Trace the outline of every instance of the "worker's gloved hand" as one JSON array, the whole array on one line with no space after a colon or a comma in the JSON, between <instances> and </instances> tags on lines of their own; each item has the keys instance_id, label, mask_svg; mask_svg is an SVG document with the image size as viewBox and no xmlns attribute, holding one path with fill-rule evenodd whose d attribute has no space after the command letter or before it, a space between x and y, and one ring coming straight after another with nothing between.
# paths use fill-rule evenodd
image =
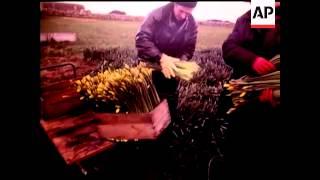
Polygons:
<instances>
[{"instance_id":1,"label":"worker's gloved hand","mask_svg":"<svg viewBox=\"0 0 320 180\"><path fill-rule=\"evenodd\" d=\"M270 62L264 58L262 57L257 57L254 61L252 65L253 70L260 75L264 75L272 72L276 70L276 67Z\"/></svg>"},{"instance_id":2,"label":"worker's gloved hand","mask_svg":"<svg viewBox=\"0 0 320 180\"><path fill-rule=\"evenodd\" d=\"M171 79L171 77L175 77L174 69L177 67L175 66L174 62L181 61L177 58L171 57L165 54L162 54L160 61L160 63L162 70L161 70L165 77L169 79Z\"/></svg>"},{"instance_id":3,"label":"worker's gloved hand","mask_svg":"<svg viewBox=\"0 0 320 180\"><path fill-rule=\"evenodd\" d=\"M271 89L267 89L263 90L260 94L259 98L260 102L269 103L274 107L277 105L277 102L273 95L273 90Z\"/></svg>"}]
</instances>

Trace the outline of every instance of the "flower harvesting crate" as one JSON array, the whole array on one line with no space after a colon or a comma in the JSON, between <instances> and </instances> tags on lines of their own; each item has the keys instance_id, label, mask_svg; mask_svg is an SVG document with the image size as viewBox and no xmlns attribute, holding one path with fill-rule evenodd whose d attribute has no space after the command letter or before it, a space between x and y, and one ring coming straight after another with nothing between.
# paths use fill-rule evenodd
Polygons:
<instances>
[{"instance_id":1,"label":"flower harvesting crate","mask_svg":"<svg viewBox=\"0 0 320 180\"><path fill-rule=\"evenodd\" d=\"M163 100L155 109L148 113L134 114L123 114L101 113L90 111L77 115L65 115L60 117L47 120L41 120L41 124L47 134L66 162L68 164L72 164L88 158L113 147L115 140L141 140L156 139L169 124L171 120L167 100Z\"/></svg>"},{"instance_id":2,"label":"flower harvesting crate","mask_svg":"<svg viewBox=\"0 0 320 180\"><path fill-rule=\"evenodd\" d=\"M168 103L166 99L159 101L150 112L144 113L132 113L124 114L97 112L93 111L88 108L88 104L80 100L80 95L74 85L74 81L63 81L51 86L42 87L42 118L40 122L48 136L63 157L67 164L72 164L93 156L100 152L110 149L114 145L117 140L139 140L156 139L160 134L169 124L171 120Z\"/></svg>"},{"instance_id":3,"label":"flower harvesting crate","mask_svg":"<svg viewBox=\"0 0 320 180\"><path fill-rule=\"evenodd\" d=\"M96 155L97 154L110 149L115 145L114 140L138 140L156 139L165 128L167 127L171 120L167 100L163 100L155 109L147 113L135 114L137 113L122 114L94 112L87 109L84 103L80 99L80 97L71 81L64 81L51 86L44 87L42 95L43 100L42 105L42 115L41 124L49 138L53 143L67 164L73 164Z\"/></svg>"},{"instance_id":4,"label":"flower harvesting crate","mask_svg":"<svg viewBox=\"0 0 320 180\"><path fill-rule=\"evenodd\" d=\"M139 139L154 139L167 127L171 120L167 99L165 99L150 112L146 113L134 113L124 114L94 112L94 118L100 122L98 128L100 134L109 139L124 139L128 140ZM87 111L84 103L80 99L79 93L77 93L75 88L70 81L66 81L57 84L50 88L50 91L43 93L42 114L44 120L48 120L71 114L77 114L79 115Z\"/></svg>"},{"instance_id":5,"label":"flower harvesting crate","mask_svg":"<svg viewBox=\"0 0 320 180\"><path fill-rule=\"evenodd\" d=\"M100 135L108 139L128 140L149 139L153 139L157 138L164 129L170 124L171 118L167 100L165 99L157 106L151 112L138 114L136 113L122 114L100 113L95 114L96 119L100 121L100 123L97 127Z\"/></svg>"}]
</instances>

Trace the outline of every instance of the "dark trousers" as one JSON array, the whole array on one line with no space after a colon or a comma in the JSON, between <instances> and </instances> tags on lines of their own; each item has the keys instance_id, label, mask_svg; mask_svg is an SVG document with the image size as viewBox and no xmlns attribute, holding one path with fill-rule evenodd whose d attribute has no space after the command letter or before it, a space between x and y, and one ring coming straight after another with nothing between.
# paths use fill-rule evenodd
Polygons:
<instances>
[{"instance_id":1,"label":"dark trousers","mask_svg":"<svg viewBox=\"0 0 320 180\"><path fill-rule=\"evenodd\" d=\"M178 94L177 89L179 81L177 79L173 78L169 79L165 78L162 72L158 71L153 71L152 75L152 79L161 100L163 99L167 99L169 106L171 117L172 121L173 120L176 118L176 111L178 100Z\"/></svg>"}]
</instances>

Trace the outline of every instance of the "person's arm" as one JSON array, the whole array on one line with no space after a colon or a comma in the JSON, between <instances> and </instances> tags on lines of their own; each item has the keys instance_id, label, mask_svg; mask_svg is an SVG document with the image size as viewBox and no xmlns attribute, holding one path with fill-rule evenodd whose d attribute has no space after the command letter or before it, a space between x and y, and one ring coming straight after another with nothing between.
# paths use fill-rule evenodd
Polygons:
<instances>
[{"instance_id":1,"label":"person's arm","mask_svg":"<svg viewBox=\"0 0 320 180\"><path fill-rule=\"evenodd\" d=\"M244 48L245 42L246 44L250 37L247 37L253 32L250 32L250 22L247 18L242 17L237 20L237 21L232 32L225 41L222 46L224 60L229 64L239 64L244 65L251 66L253 62L258 56L254 53L248 49Z\"/></svg>"},{"instance_id":2,"label":"person's arm","mask_svg":"<svg viewBox=\"0 0 320 180\"><path fill-rule=\"evenodd\" d=\"M148 16L144 21L140 27L138 32L136 35L136 41L135 41L138 54L138 57L144 60L151 62L155 62L159 63L162 54L159 49L158 49L154 43L153 39L155 31L156 26L162 15L161 14L159 9L157 9L148 15Z\"/></svg>"},{"instance_id":3,"label":"person's arm","mask_svg":"<svg viewBox=\"0 0 320 180\"><path fill-rule=\"evenodd\" d=\"M252 46L257 39L256 35L250 24L250 18L246 17L247 16L243 16L238 19L232 32L227 39L223 44L222 48L223 52L223 57L227 64L231 65L233 67L244 67L249 71L253 71L258 74L261 75L271 72L275 70L275 66L265 58L260 56L244 46Z\"/></svg>"},{"instance_id":4,"label":"person's arm","mask_svg":"<svg viewBox=\"0 0 320 180\"><path fill-rule=\"evenodd\" d=\"M183 50L183 52L180 58L182 60L190 60L193 56L195 51L196 45L197 40L198 28L197 24L194 22L191 27L190 32L186 35L188 35L188 39L185 46Z\"/></svg>"}]
</instances>

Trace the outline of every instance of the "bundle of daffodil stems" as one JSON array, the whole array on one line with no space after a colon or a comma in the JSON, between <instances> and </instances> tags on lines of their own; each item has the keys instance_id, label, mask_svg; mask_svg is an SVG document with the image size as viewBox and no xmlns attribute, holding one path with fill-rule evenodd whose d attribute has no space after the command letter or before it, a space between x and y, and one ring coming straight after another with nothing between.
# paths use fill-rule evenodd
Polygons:
<instances>
[{"instance_id":1,"label":"bundle of daffodil stems","mask_svg":"<svg viewBox=\"0 0 320 180\"><path fill-rule=\"evenodd\" d=\"M117 113L121 112L130 113L132 112L137 113L144 113L152 111L160 102L160 99L156 90L153 84L151 76L152 69L140 66L134 67L130 67L126 65L124 68L112 70L110 69L100 72L95 76L91 76L89 75L85 76L80 80L76 81L77 92L81 93L81 100L88 100L92 102L96 102L96 106L102 102L107 103L112 103L115 107L115 112Z\"/></svg>"},{"instance_id":2,"label":"bundle of daffodil stems","mask_svg":"<svg viewBox=\"0 0 320 180\"><path fill-rule=\"evenodd\" d=\"M236 80L232 79L228 83L224 84L224 86L230 93L226 95L232 97L233 107L229 109L230 110L226 113L229 114L237 109L237 107L246 103L250 96L253 92L261 91L265 89L273 89L273 94L275 98L279 98L280 96L280 70L278 70L262 76L256 77L244 76ZM270 60L276 67L279 67L280 63L280 55L276 56Z\"/></svg>"},{"instance_id":3,"label":"bundle of daffodil stems","mask_svg":"<svg viewBox=\"0 0 320 180\"><path fill-rule=\"evenodd\" d=\"M180 61L174 62L175 66L176 66L173 70L176 76L177 77L181 79L186 81L190 81L200 69L200 67L196 62L192 61L186 61L182 60ZM141 65L144 66L152 68L157 70L161 70L161 66L157 64L147 63L142 62Z\"/></svg>"}]
</instances>

